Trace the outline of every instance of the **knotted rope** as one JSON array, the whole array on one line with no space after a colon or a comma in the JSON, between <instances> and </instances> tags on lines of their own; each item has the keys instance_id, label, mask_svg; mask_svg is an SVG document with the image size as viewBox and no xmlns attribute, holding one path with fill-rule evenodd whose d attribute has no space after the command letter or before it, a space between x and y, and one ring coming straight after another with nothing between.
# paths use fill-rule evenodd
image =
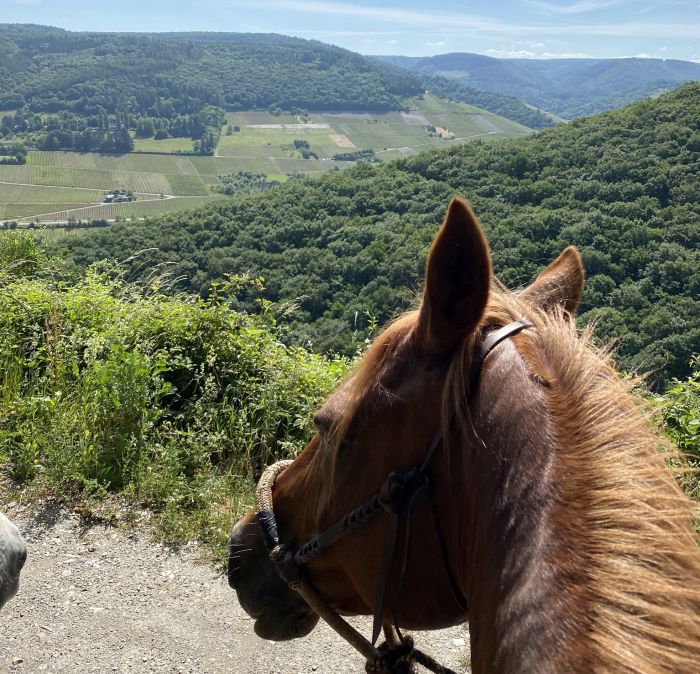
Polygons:
<instances>
[{"instance_id":1,"label":"knotted rope","mask_svg":"<svg viewBox=\"0 0 700 674\"><path fill-rule=\"evenodd\" d=\"M265 542L270 552L270 559L285 582L302 597L308 606L366 659L365 671L372 674L411 674L415 671L414 664L419 664L436 674L458 674L452 670L441 665L432 658L415 647L412 637L408 635L399 635L395 628L385 628L386 641L377 648L328 605L308 580L302 565L329 544L341 536L340 527L323 541L324 545L306 545L296 552L280 542L273 506L272 492L276 478L292 461L278 461L266 469L261 477L256 490L256 500L257 514ZM368 502L358 509L360 516L343 518L348 530L356 527L346 523L351 522L357 526L369 519L369 511L374 511L376 507ZM385 509L380 505L375 512Z\"/></svg>"}]
</instances>

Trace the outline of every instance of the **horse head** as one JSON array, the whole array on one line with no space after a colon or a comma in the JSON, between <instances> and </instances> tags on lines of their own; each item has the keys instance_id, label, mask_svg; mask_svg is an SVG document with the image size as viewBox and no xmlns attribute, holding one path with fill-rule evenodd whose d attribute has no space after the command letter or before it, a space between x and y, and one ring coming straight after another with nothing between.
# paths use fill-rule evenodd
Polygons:
<instances>
[{"instance_id":1,"label":"horse head","mask_svg":"<svg viewBox=\"0 0 700 674\"><path fill-rule=\"evenodd\" d=\"M579 337L572 318L583 288L583 269L577 250L569 246L530 286L516 293L506 292L493 277L488 246L477 218L463 201L454 198L430 249L420 308L396 318L374 341L349 378L325 402L314 417L316 432L304 450L276 479L272 495L279 539L293 550L347 525L348 513L391 488L390 474L417 474L426 480L407 498L400 516L352 514L363 523L305 560L304 571L319 594L340 614L378 614L381 623L416 629L442 628L469 620L474 672L645 671L644 660L665 657L670 671L684 671L676 657L689 631L700 645L700 631L692 616L700 611L700 563L686 500L658 453L658 442L605 356ZM302 598L283 583L269 559L264 533L253 511L236 524L230 539L229 581L262 637L280 639L304 636L318 620ZM623 599L618 587L632 579L639 586ZM679 592L687 594L687 604L677 606ZM653 596L639 600L651 587Z\"/></svg>"},{"instance_id":2,"label":"horse head","mask_svg":"<svg viewBox=\"0 0 700 674\"><path fill-rule=\"evenodd\" d=\"M20 573L25 563L27 555L27 547L17 528L4 514L0 511L0 608L16 594L19 588Z\"/></svg>"}]
</instances>

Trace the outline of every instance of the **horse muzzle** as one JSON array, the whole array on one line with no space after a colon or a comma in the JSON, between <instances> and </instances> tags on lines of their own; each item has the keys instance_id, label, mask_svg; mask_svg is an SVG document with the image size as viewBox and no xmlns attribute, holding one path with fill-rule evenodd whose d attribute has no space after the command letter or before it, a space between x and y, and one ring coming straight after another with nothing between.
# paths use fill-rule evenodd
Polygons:
<instances>
[{"instance_id":1,"label":"horse muzzle","mask_svg":"<svg viewBox=\"0 0 700 674\"><path fill-rule=\"evenodd\" d=\"M305 636L310 633L317 623L319 618L297 593L290 589L281 578L269 558L262 534L253 512L242 519L233 529L229 541L228 583L236 592L240 605L255 622L254 628L257 635L267 640L282 641Z\"/></svg>"}]
</instances>

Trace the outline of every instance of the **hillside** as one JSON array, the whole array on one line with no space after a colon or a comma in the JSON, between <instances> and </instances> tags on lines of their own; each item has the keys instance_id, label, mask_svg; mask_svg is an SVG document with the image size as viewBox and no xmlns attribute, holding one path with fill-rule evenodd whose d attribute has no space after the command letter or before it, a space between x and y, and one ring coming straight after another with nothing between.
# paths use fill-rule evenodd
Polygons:
<instances>
[{"instance_id":1,"label":"hillside","mask_svg":"<svg viewBox=\"0 0 700 674\"><path fill-rule=\"evenodd\" d=\"M21 223L70 222L145 216L190 209L230 195L248 191L267 191L285 180L347 168L362 160L374 162L415 154L431 147L446 147L479 139L494 139L527 135L531 130L509 120L472 106L426 94L404 100L406 110L383 112L313 112L302 117L259 111L226 112L226 129L220 136L213 156L182 155L192 146L192 139L134 139L134 151L125 154L57 151L27 151L24 165L0 164L0 222L17 220ZM130 190L135 200L127 203L102 203L112 189Z\"/></svg>"},{"instance_id":2,"label":"hillside","mask_svg":"<svg viewBox=\"0 0 700 674\"><path fill-rule=\"evenodd\" d=\"M560 120L554 116L525 103L517 98L501 93L471 87L456 79L431 75L423 75L423 81L427 89L437 94L488 110L488 111L519 123L533 129L540 129L554 126Z\"/></svg>"},{"instance_id":3,"label":"hillside","mask_svg":"<svg viewBox=\"0 0 700 674\"><path fill-rule=\"evenodd\" d=\"M625 105L671 89L685 82L700 79L700 64L685 61L638 58L600 59L502 59L468 53L451 53L429 57L415 57L389 56L373 57L425 75L439 76L478 89L510 95L556 115L568 119L589 115Z\"/></svg>"},{"instance_id":4,"label":"hillside","mask_svg":"<svg viewBox=\"0 0 700 674\"><path fill-rule=\"evenodd\" d=\"M248 196L217 204L200 211L132 224L119 224L100 232L60 241L53 248L77 269L106 256L123 260L138 251L149 251L128 264L135 274L162 262L173 262L172 274L185 276L184 286L206 295L212 282L229 273L263 274L269 300L298 300L297 312L290 314L288 340L313 344L316 349L353 350L352 330L365 328L369 315L380 324L411 302L421 277L427 248L451 195L458 192L470 200L487 229L499 278L513 287L528 281L569 243L580 248L589 275L581 308L582 320L598 319L601 339L619 339L619 354L624 368L642 367L653 371L652 380L661 385L670 377L687 375L690 354L700 352L700 207L696 182L700 171L700 84L690 84L658 99L544 131L527 138L488 144L476 142L446 151L433 151L379 166L363 165L339 174L291 183L263 196ZM244 295L238 301L244 306L255 306Z\"/></svg>"},{"instance_id":5,"label":"hillside","mask_svg":"<svg viewBox=\"0 0 700 674\"><path fill-rule=\"evenodd\" d=\"M25 104L32 110L84 110L84 106L104 106L111 114L127 103L130 114L144 113L154 106L159 96L186 113L202 105L215 105L231 109L278 106L288 109L295 106L323 109L340 107L350 109L398 109L402 97L420 93L417 78L399 69L380 65L348 50L318 42L272 34L232 33L77 33L54 28L0 25L0 109L13 109ZM168 107L167 102L160 101L157 105Z\"/></svg>"},{"instance_id":6,"label":"hillside","mask_svg":"<svg viewBox=\"0 0 700 674\"><path fill-rule=\"evenodd\" d=\"M419 78L405 70L367 59L355 53L323 43L271 34L203 33L151 34L76 33L48 27L0 24L0 111L18 112L3 122L1 130L6 140L20 139L34 149L127 152L134 147L127 132L131 130L141 137L198 139L197 153L211 154L217 142L224 110L263 108L282 111L295 109L398 110L404 97L422 92Z\"/></svg>"}]
</instances>

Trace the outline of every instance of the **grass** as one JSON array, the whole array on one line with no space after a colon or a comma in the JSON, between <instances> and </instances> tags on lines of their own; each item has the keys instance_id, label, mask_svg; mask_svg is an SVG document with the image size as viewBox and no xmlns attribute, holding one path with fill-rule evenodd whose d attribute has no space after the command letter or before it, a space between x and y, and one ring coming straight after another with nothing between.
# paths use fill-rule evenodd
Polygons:
<instances>
[{"instance_id":1,"label":"grass","mask_svg":"<svg viewBox=\"0 0 700 674\"><path fill-rule=\"evenodd\" d=\"M100 202L104 194L104 190L94 190L90 189L32 186L0 183L0 203L14 203L18 204L39 203L61 203Z\"/></svg>"},{"instance_id":2,"label":"grass","mask_svg":"<svg viewBox=\"0 0 700 674\"><path fill-rule=\"evenodd\" d=\"M231 524L250 502L254 474L274 459L296 454L312 433L312 413L347 370L346 361L324 359L297 348L285 348L269 311L257 317L236 313L227 308L229 295L241 286L239 280L218 287L207 301L187 296L166 296L157 288L167 280L154 278L147 292L123 281L121 271L104 264L73 284L62 284L27 233L0 232L0 272L4 291L0 296L0 470L24 487L74 505L118 497L152 510L166 540L176 543L197 538L222 555Z\"/></svg>"},{"instance_id":3,"label":"grass","mask_svg":"<svg viewBox=\"0 0 700 674\"><path fill-rule=\"evenodd\" d=\"M55 221L63 217L110 217L114 214L136 217L192 207L196 202L182 200L197 197L204 199L220 182L218 176L243 171L266 174L268 179L283 180L288 173L318 174L350 166L353 162L337 162L330 159L334 154L372 148L377 159L392 159L435 147L444 147L477 138L488 140L529 133L525 127L474 107L428 95L409 100L409 112L369 113L310 113L308 125L289 115L274 116L264 110L226 113L227 124L238 125L240 130L227 136L225 125L215 156L178 156L172 152L192 149L191 139L135 139L135 153L113 154L29 151L26 166L0 166L0 183L27 184L19 199L0 189L0 218L9 219L42 214L42 221ZM114 188L152 195L156 200L141 206L127 205L111 208L93 206L96 200L90 190L108 190ZM303 160L291 147L294 140L306 140L318 159ZM455 139L446 140L428 132L427 125L447 129ZM48 187L72 189L61 196L52 197ZM168 199L158 200L159 195L178 196L179 200ZM69 207L81 209L68 214Z\"/></svg>"},{"instance_id":4,"label":"grass","mask_svg":"<svg viewBox=\"0 0 700 674\"><path fill-rule=\"evenodd\" d=\"M151 152L168 154L180 151L189 152L193 151L193 141L189 138L171 138L159 140L150 138L146 139L134 139L134 152Z\"/></svg>"},{"instance_id":5,"label":"grass","mask_svg":"<svg viewBox=\"0 0 700 674\"><path fill-rule=\"evenodd\" d=\"M81 220L104 219L112 220L118 217L135 218L154 216L159 214L191 209L203 206L213 201L225 198L221 195L202 197L192 196L177 198L153 199L124 203L116 203L73 208L72 210L64 209L43 212L34 219L41 223L66 222L69 217Z\"/></svg>"},{"instance_id":6,"label":"grass","mask_svg":"<svg viewBox=\"0 0 700 674\"><path fill-rule=\"evenodd\" d=\"M167 179L171 186L173 194L185 196L207 196L209 193L208 189L199 176L181 175L168 175Z\"/></svg>"},{"instance_id":7,"label":"grass","mask_svg":"<svg viewBox=\"0 0 700 674\"><path fill-rule=\"evenodd\" d=\"M16 220L25 219L30 220L34 216L40 216L45 213L64 211L77 208L82 208L84 204L78 203L69 204L65 203L58 203L54 204L48 203L27 203L23 204L7 203L0 203L0 220Z\"/></svg>"}]
</instances>

